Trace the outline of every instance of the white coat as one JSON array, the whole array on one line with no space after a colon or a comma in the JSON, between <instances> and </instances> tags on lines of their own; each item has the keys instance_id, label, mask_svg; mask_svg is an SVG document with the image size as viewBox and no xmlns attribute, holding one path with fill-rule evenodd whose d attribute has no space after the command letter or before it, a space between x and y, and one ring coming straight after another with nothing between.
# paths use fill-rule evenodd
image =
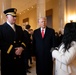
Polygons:
<instances>
[{"instance_id":1,"label":"white coat","mask_svg":"<svg viewBox=\"0 0 76 75\"><path fill-rule=\"evenodd\" d=\"M64 50L64 44L61 45L58 51L56 50L55 49L52 53L52 57L55 58L55 71L54 69L55 73L54 71L55 75L76 75L76 42L72 42L71 46L68 51L64 52L65 48Z\"/></svg>"}]
</instances>

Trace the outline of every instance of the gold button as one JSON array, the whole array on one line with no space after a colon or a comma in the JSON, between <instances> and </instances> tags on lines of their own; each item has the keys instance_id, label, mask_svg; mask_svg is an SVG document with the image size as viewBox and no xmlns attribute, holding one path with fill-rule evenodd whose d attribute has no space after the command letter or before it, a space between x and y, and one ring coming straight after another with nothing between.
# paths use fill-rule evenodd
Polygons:
<instances>
[{"instance_id":1,"label":"gold button","mask_svg":"<svg viewBox=\"0 0 76 75\"><path fill-rule=\"evenodd\" d=\"M18 57L21 58L21 56Z\"/></svg>"},{"instance_id":2,"label":"gold button","mask_svg":"<svg viewBox=\"0 0 76 75\"><path fill-rule=\"evenodd\" d=\"M16 59L16 57L13 58Z\"/></svg>"},{"instance_id":3,"label":"gold button","mask_svg":"<svg viewBox=\"0 0 76 75\"><path fill-rule=\"evenodd\" d=\"M19 42L21 42L20 39Z\"/></svg>"},{"instance_id":4,"label":"gold button","mask_svg":"<svg viewBox=\"0 0 76 75\"><path fill-rule=\"evenodd\" d=\"M13 42L16 43L16 41Z\"/></svg>"}]
</instances>

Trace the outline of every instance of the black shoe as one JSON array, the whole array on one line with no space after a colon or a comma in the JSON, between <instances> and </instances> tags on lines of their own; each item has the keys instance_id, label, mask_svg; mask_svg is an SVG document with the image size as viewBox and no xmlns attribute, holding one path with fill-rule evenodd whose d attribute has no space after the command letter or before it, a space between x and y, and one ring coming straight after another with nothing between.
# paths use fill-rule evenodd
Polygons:
<instances>
[{"instance_id":1,"label":"black shoe","mask_svg":"<svg viewBox=\"0 0 76 75\"><path fill-rule=\"evenodd\" d=\"M28 69L27 72L27 73L31 73Z\"/></svg>"},{"instance_id":2,"label":"black shoe","mask_svg":"<svg viewBox=\"0 0 76 75\"><path fill-rule=\"evenodd\" d=\"M29 64L34 64L32 62Z\"/></svg>"},{"instance_id":3,"label":"black shoe","mask_svg":"<svg viewBox=\"0 0 76 75\"><path fill-rule=\"evenodd\" d=\"M33 68L30 66L28 66L28 69Z\"/></svg>"}]
</instances>

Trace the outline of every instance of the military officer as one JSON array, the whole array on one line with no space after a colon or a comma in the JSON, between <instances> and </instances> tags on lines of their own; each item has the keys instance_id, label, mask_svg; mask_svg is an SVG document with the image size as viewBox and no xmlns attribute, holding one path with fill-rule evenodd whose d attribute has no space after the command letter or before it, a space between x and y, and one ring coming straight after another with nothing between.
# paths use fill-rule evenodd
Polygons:
<instances>
[{"instance_id":1,"label":"military officer","mask_svg":"<svg viewBox=\"0 0 76 75\"><path fill-rule=\"evenodd\" d=\"M16 16L17 9L15 8L8 8L10 9L6 9L4 12L4 13L6 16L6 20L7 20L4 24L0 25L0 43L1 57L1 75L26 75L25 60L25 55L26 45L26 41L25 41L23 32L22 28L18 25L14 24L16 23L16 19L17 15Z\"/></svg>"}]
</instances>

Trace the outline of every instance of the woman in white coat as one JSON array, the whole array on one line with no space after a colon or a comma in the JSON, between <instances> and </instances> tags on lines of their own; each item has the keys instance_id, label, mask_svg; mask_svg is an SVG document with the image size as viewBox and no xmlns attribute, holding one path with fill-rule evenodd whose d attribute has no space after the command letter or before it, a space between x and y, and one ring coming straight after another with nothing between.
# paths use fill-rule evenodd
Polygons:
<instances>
[{"instance_id":1,"label":"woman in white coat","mask_svg":"<svg viewBox=\"0 0 76 75\"><path fill-rule=\"evenodd\" d=\"M55 60L55 73L54 71L55 75L76 75L76 23L72 22L73 23L67 23L65 26L64 31L64 35L62 40L62 44L60 46L58 50L53 50L52 52L52 56Z\"/></svg>"}]
</instances>

